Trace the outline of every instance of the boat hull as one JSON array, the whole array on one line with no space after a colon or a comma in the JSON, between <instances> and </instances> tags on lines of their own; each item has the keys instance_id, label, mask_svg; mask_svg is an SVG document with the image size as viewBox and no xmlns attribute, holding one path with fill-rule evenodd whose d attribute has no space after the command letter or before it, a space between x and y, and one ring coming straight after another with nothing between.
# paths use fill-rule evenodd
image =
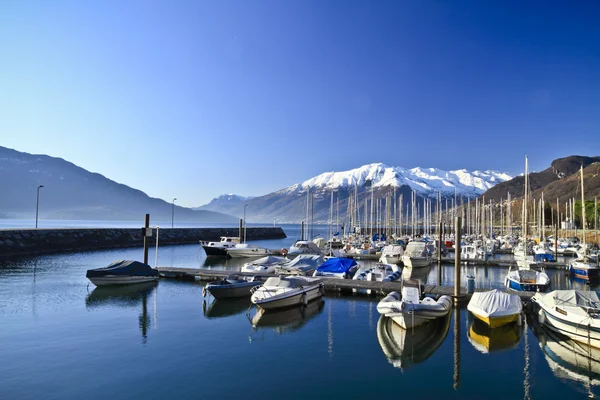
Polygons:
<instances>
[{"instance_id":1,"label":"boat hull","mask_svg":"<svg viewBox=\"0 0 600 400\"><path fill-rule=\"evenodd\" d=\"M207 256L228 256L227 249L223 247L207 246L202 246L205 251Z\"/></svg>"},{"instance_id":2,"label":"boat hull","mask_svg":"<svg viewBox=\"0 0 600 400\"><path fill-rule=\"evenodd\" d=\"M541 324L554 331L569 337L574 340L596 348L600 348L600 328L592 327L588 330L586 326L577 325L572 322L559 318L554 314L540 307L538 318Z\"/></svg>"},{"instance_id":3,"label":"boat hull","mask_svg":"<svg viewBox=\"0 0 600 400\"><path fill-rule=\"evenodd\" d=\"M491 328L493 329L501 326L509 324L517 320L517 319L521 313L517 313L510 315L495 317L484 316L475 312L470 310L471 313L478 319L483 322Z\"/></svg>"},{"instance_id":4,"label":"boat hull","mask_svg":"<svg viewBox=\"0 0 600 400\"><path fill-rule=\"evenodd\" d=\"M422 268L426 267L430 265L430 259L426 257L420 257L402 256L401 259L405 267L412 268Z\"/></svg>"},{"instance_id":5,"label":"boat hull","mask_svg":"<svg viewBox=\"0 0 600 400\"><path fill-rule=\"evenodd\" d=\"M94 285L99 286L124 285L136 284L156 281L158 278L158 276L137 276L115 275L108 275L100 277L87 277Z\"/></svg>"},{"instance_id":6,"label":"boat hull","mask_svg":"<svg viewBox=\"0 0 600 400\"><path fill-rule=\"evenodd\" d=\"M577 278L589 281L596 281L600 280L600 267L592 267L580 266L575 263L573 263L569 266L569 270L572 275Z\"/></svg>"},{"instance_id":7,"label":"boat hull","mask_svg":"<svg viewBox=\"0 0 600 400\"><path fill-rule=\"evenodd\" d=\"M268 249L256 248L250 248L240 249L232 248L227 250L228 255L233 258L245 258L262 257L270 255L272 253Z\"/></svg>"},{"instance_id":8,"label":"boat hull","mask_svg":"<svg viewBox=\"0 0 600 400\"><path fill-rule=\"evenodd\" d=\"M322 284L316 284L297 289L273 296L262 298L257 298L255 293L252 298L252 302L266 311L270 310L287 308L296 306L313 301L322 297ZM304 298L306 295L306 301Z\"/></svg>"}]
</instances>

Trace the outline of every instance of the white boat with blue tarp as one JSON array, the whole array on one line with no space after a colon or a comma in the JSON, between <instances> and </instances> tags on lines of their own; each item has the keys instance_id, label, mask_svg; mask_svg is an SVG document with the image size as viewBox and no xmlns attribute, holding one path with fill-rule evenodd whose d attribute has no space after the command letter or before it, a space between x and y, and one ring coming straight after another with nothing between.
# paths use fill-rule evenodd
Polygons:
<instances>
[{"instance_id":1,"label":"white boat with blue tarp","mask_svg":"<svg viewBox=\"0 0 600 400\"><path fill-rule=\"evenodd\" d=\"M317 268L313 274L313 277L324 276L334 277L339 278L345 279L353 277L359 267L357 263L354 259L333 257L325 261L322 265Z\"/></svg>"}]
</instances>

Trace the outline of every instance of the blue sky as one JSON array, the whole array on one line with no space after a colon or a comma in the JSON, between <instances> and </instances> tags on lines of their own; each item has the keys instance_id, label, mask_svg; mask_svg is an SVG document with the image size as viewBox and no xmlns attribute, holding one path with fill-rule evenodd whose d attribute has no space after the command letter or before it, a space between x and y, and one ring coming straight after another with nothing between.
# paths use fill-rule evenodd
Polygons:
<instances>
[{"instance_id":1,"label":"blue sky","mask_svg":"<svg viewBox=\"0 0 600 400\"><path fill-rule=\"evenodd\" d=\"M221 194L262 195L307 179L322 172L348 170L374 161L402 167L420 166L447 169L495 169L515 174L523 172L525 153L529 155L531 171L545 169L553 159L573 154L599 155L600 101L600 3L591 1L556 2L462 1L261 1L6 1L0 3L0 145L21 151L54 155L170 202L174 196L184 206L202 205Z\"/></svg>"}]
</instances>

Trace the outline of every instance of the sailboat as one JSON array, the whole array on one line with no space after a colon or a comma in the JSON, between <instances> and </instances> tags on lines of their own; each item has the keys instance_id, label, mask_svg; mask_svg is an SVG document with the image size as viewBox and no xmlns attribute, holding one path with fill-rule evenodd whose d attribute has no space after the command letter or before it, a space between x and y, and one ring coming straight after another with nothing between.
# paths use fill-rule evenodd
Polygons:
<instances>
[{"instance_id":1,"label":"sailboat","mask_svg":"<svg viewBox=\"0 0 600 400\"><path fill-rule=\"evenodd\" d=\"M542 267L533 260L528 259L527 254L527 212L528 190L528 159L526 156L525 163L525 175L524 202L524 211L523 215L524 223L524 230L523 235L524 245L522 254L514 254L517 261L517 268L510 267L505 280L506 287L518 291L527 291L546 292L550 285L550 281L548 275L544 272Z\"/></svg>"},{"instance_id":2,"label":"sailboat","mask_svg":"<svg viewBox=\"0 0 600 400\"><path fill-rule=\"evenodd\" d=\"M588 250L586 244L586 236L585 221L586 217L585 210L584 187L583 174L583 166L581 166L580 175L581 173L582 219L582 232L583 240L580 252L577 253L578 257L572 261L569 267L570 274L578 278L583 279L588 281L593 280L598 280L600 277L600 268L598 255L593 256L588 254Z\"/></svg>"}]
</instances>

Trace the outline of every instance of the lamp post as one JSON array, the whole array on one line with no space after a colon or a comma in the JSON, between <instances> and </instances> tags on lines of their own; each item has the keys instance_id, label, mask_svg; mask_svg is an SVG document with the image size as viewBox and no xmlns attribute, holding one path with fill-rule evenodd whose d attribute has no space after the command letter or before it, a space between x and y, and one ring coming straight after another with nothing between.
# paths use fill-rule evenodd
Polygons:
<instances>
[{"instance_id":1,"label":"lamp post","mask_svg":"<svg viewBox=\"0 0 600 400\"><path fill-rule=\"evenodd\" d=\"M172 203L172 229L174 226L174 206L175 206L174 204L177 199L178 198L173 198Z\"/></svg>"},{"instance_id":2,"label":"lamp post","mask_svg":"<svg viewBox=\"0 0 600 400\"><path fill-rule=\"evenodd\" d=\"M37 193L36 210L36 222L35 226L37 230L38 227L38 220L39 202L39 198L40 188L41 188L45 187L43 185L39 185L37 189Z\"/></svg>"},{"instance_id":3,"label":"lamp post","mask_svg":"<svg viewBox=\"0 0 600 400\"><path fill-rule=\"evenodd\" d=\"M246 243L246 209L248 205L249 204L245 204L244 207L244 243Z\"/></svg>"}]
</instances>

